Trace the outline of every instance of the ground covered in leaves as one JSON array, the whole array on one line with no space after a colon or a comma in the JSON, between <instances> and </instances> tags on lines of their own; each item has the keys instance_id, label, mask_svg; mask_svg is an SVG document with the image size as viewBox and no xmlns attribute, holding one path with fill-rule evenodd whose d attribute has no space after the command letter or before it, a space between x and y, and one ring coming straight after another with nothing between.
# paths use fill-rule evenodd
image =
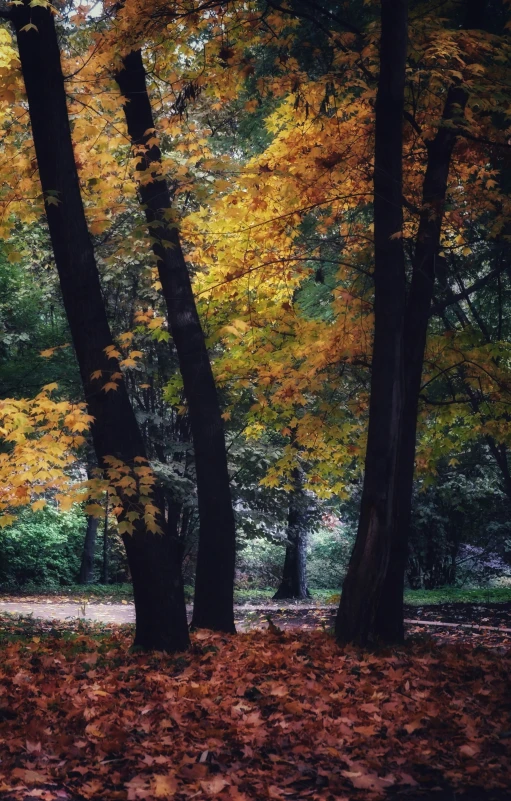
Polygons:
<instances>
[{"instance_id":1,"label":"ground covered in leaves","mask_svg":"<svg viewBox=\"0 0 511 801\"><path fill-rule=\"evenodd\" d=\"M419 637L404 647L377 654L350 648L341 651L327 632L259 631L228 637L201 632L194 635L191 652L173 657L129 652L133 629L127 626L107 628L75 623L3 619L0 643L0 798L5 799L75 800L96 798L129 801L140 799L217 799L221 801L247 801L254 799L368 799L405 794L440 798L439 790L470 790L472 798L507 798L511 782L511 699L509 693L509 652L505 647L475 648L469 643L442 644Z\"/></svg>"}]
</instances>

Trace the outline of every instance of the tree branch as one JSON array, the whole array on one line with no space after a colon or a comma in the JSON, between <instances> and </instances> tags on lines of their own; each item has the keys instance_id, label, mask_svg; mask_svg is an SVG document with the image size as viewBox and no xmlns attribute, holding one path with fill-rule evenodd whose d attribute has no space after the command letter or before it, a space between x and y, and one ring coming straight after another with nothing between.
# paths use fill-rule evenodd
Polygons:
<instances>
[{"instance_id":1,"label":"tree branch","mask_svg":"<svg viewBox=\"0 0 511 801\"><path fill-rule=\"evenodd\" d=\"M502 263L502 265L489 272L489 273L476 281L470 286L458 294L454 294L448 299L433 306L430 311L430 316L436 316L440 315L442 311L458 302L470 296L474 292L483 287L506 269L506 265Z\"/></svg>"}]
</instances>

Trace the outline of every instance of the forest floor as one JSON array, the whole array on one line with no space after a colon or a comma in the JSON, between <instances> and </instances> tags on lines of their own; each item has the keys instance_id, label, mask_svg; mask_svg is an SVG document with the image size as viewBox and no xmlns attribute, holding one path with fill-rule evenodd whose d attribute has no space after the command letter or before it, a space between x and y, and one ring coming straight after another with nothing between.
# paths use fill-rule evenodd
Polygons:
<instances>
[{"instance_id":1,"label":"forest floor","mask_svg":"<svg viewBox=\"0 0 511 801\"><path fill-rule=\"evenodd\" d=\"M5 801L159 801L210 801L477 801L509 801L511 784L510 642L496 642L455 626L445 640L434 627L414 630L406 646L375 652L339 647L327 631L334 610L291 609L271 612L273 627L227 636L200 631L193 635L191 651L173 656L130 651L133 626L88 622L71 617L60 622L0 614L0 800ZM510 609L441 610L453 623L478 621L509 622ZM308 625L312 628L297 632L297 616Z\"/></svg>"},{"instance_id":2,"label":"forest floor","mask_svg":"<svg viewBox=\"0 0 511 801\"><path fill-rule=\"evenodd\" d=\"M488 604L446 603L420 607L405 605L405 616L408 636L427 632L438 641L467 642L489 646L511 646L511 602ZM306 631L321 630L328 632L334 628L337 605L312 603L287 603L283 601L268 601L261 604L239 604L235 606L235 617L237 629L242 632L276 626L281 630L298 629ZM0 600L0 614L19 615L45 620L75 621L80 619L105 625L134 623L134 607L132 602L124 601L118 604L81 601L77 599L70 604L69 599L29 598ZM188 613L191 618L192 607L188 606Z\"/></svg>"}]
</instances>

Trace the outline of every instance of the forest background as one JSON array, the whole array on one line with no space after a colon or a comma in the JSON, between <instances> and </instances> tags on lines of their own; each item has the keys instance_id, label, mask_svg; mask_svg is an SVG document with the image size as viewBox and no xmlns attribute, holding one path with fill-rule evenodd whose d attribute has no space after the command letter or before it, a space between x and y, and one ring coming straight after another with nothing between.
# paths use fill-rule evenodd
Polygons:
<instances>
[{"instance_id":1,"label":"forest background","mask_svg":"<svg viewBox=\"0 0 511 801\"><path fill-rule=\"evenodd\" d=\"M355 540L367 437L373 320L371 180L375 96L379 53L379 3L348 3L343 13L322 3L314 15L303 5L210 3L168 6L59 6L55 13L81 193L101 279L101 292L113 336L105 369L96 370L96 394L109 395L125 384L156 480L174 510L185 584L192 592L199 534L199 515L192 428L154 251L161 220L148 221L154 238L146 237L140 188L165 178L173 201L164 224L179 231L212 364L224 424L237 536L237 585L240 590L279 589L285 561L307 548L308 581L294 562L280 592L302 598L311 589L339 592ZM416 469L406 580L410 589L431 589L448 585L509 587L511 482L507 453L509 438L509 172L508 7L506 2L411 4L406 75L402 247L412 264L429 146L439 125L456 132L435 268L435 282L419 401ZM3 592L53 590L80 582L127 582L130 574L119 536L130 532L131 521L120 521L115 485L109 501L94 475L99 465L88 433L93 418L87 415L44 213L61 202L55 189L41 192L17 50L8 21L1 30L2 215L0 384L2 395L3 477L0 547L0 581ZM119 77L119 59L141 41L154 126L143 130L144 142L129 143ZM469 90L461 121L441 121L445 91L460 84ZM156 145L162 153L155 173L153 157L141 170L139 156ZM36 36L30 20L17 35Z\"/></svg>"}]
</instances>

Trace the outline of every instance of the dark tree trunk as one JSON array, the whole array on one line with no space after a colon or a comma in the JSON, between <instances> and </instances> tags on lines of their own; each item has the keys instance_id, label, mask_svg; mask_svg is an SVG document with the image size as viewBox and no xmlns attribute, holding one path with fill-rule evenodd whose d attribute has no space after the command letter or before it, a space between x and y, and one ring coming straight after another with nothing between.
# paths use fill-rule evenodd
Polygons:
<instances>
[{"instance_id":1,"label":"dark tree trunk","mask_svg":"<svg viewBox=\"0 0 511 801\"><path fill-rule=\"evenodd\" d=\"M113 372L121 373L116 359L108 359L104 349L113 344L101 292L96 262L86 223L74 157L57 36L51 11L40 6L32 7L26 1L13 7L11 16L16 32L47 219L65 307L89 412L94 418L92 437L99 466L105 468L105 457L114 456L132 467L136 457L145 458L145 448L123 380L119 382L117 391L103 392L102 386ZM173 651L186 648L189 642L183 591L180 573L173 555L174 543L168 535L156 535L145 529L142 516L136 521L134 534L123 536L133 581L136 616L135 644L145 648ZM103 379L93 380L92 372L102 370ZM30 23L37 28L24 29Z\"/></svg>"},{"instance_id":2,"label":"dark tree trunk","mask_svg":"<svg viewBox=\"0 0 511 801\"><path fill-rule=\"evenodd\" d=\"M87 516L87 525L82 555L79 578L79 584L90 584L93 580L95 548L99 520L92 516Z\"/></svg>"},{"instance_id":3,"label":"dark tree trunk","mask_svg":"<svg viewBox=\"0 0 511 801\"><path fill-rule=\"evenodd\" d=\"M406 0L382 0L381 17L380 71L376 102L374 186L375 290L375 325L368 438L365 463L365 472L358 531L342 593L336 624L336 634L339 641L365 644L375 639L377 614L389 562L396 511L394 501L404 393L403 338L405 307L405 264L402 237L402 146L408 10Z\"/></svg>"},{"instance_id":4,"label":"dark tree trunk","mask_svg":"<svg viewBox=\"0 0 511 801\"><path fill-rule=\"evenodd\" d=\"M396 515L391 554L377 615L375 627L376 636L384 642L400 642L404 639L403 604L404 580L407 563L415 458L418 408L428 324L436 277L436 263L440 246L440 238L451 158L457 134L449 125L462 116L467 99L467 93L460 87L453 87L449 90L444 109L442 124L433 140L428 143L428 161L424 180L421 212L412 269L412 279L407 301L405 324L405 399L403 411L401 440L398 458L398 478L396 484Z\"/></svg>"},{"instance_id":5,"label":"dark tree trunk","mask_svg":"<svg viewBox=\"0 0 511 801\"><path fill-rule=\"evenodd\" d=\"M110 579L109 570L109 499L107 494L105 502L105 514L103 530L103 546L102 561L101 582L104 584L108 584Z\"/></svg>"},{"instance_id":6,"label":"dark tree trunk","mask_svg":"<svg viewBox=\"0 0 511 801\"><path fill-rule=\"evenodd\" d=\"M306 563L307 549L307 542L311 517L311 501L303 488L303 475L301 469L297 468L294 472L293 477L294 487L289 496L289 508L287 526L287 540L285 558L281 583L273 599L304 599L310 597L307 585Z\"/></svg>"},{"instance_id":7,"label":"dark tree trunk","mask_svg":"<svg viewBox=\"0 0 511 801\"><path fill-rule=\"evenodd\" d=\"M148 140L154 139L154 124L141 51L136 49L124 57L122 70L117 73L116 80L126 101L124 107L129 137L140 158L137 169L146 176L139 186L140 199L143 204L156 259L171 331L178 357L188 409L195 456L200 527L192 626L234 633L233 597L235 560L235 526L230 491L223 423L215 384L178 231L171 223L172 198L166 181L158 176L161 165L161 154L158 146ZM153 174L153 181L147 182L147 174Z\"/></svg>"}]
</instances>

